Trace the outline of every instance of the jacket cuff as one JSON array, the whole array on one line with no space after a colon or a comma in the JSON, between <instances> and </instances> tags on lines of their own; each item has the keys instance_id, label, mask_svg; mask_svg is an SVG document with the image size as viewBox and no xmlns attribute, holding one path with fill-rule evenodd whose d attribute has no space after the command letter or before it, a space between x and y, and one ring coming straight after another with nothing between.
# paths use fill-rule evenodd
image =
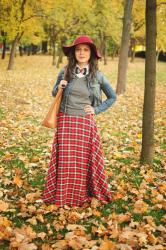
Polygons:
<instances>
[{"instance_id":1,"label":"jacket cuff","mask_svg":"<svg viewBox=\"0 0 166 250\"><path fill-rule=\"evenodd\" d=\"M52 96L55 97L58 91L58 86L56 86L52 91Z\"/></svg>"},{"instance_id":2,"label":"jacket cuff","mask_svg":"<svg viewBox=\"0 0 166 250\"><path fill-rule=\"evenodd\" d=\"M98 107L94 107L94 111L96 115L100 113L100 109L99 111Z\"/></svg>"}]
</instances>

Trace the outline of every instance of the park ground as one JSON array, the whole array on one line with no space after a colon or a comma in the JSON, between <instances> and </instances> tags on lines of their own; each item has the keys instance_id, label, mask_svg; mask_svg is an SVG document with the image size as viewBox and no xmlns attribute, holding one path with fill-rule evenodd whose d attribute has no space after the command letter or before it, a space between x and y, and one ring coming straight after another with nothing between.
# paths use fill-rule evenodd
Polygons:
<instances>
[{"instance_id":1,"label":"park ground","mask_svg":"<svg viewBox=\"0 0 166 250\"><path fill-rule=\"evenodd\" d=\"M82 207L71 208L67 206L60 208L54 205L43 204L40 198L49 164L54 130L45 128L41 124L52 102L51 92L59 70L52 66L52 56L31 56L15 57L15 69L11 71L6 71L8 58L0 62L0 178L0 249L8 249L31 250L37 249L46 250L57 249L61 250L65 249L104 250L112 249L129 250L147 249L152 250L165 250L166 230L164 226L166 222L166 202L164 198L166 191L166 183L164 182L166 166L166 159L164 154L166 150L166 140L165 136L166 116L165 110L166 104L166 64L162 62L157 63L156 105L155 116L155 152L153 166L144 165L140 166L139 161L141 148L143 99L144 93L144 59L136 59L134 63L129 62L128 69L126 93L122 96L118 96L117 100L109 110L95 117L100 135L105 159L105 168L113 198L112 202L105 205L94 199L90 205L86 204ZM109 58L107 66L99 63L100 68L110 81L112 87L116 90L116 84L118 61L115 57L114 61Z\"/></svg>"}]
</instances>

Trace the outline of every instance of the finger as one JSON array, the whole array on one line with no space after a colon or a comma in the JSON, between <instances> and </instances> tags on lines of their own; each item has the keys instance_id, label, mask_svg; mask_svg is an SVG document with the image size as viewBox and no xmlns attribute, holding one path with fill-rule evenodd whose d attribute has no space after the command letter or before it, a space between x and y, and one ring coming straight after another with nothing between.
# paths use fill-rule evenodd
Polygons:
<instances>
[{"instance_id":1,"label":"finger","mask_svg":"<svg viewBox=\"0 0 166 250\"><path fill-rule=\"evenodd\" d=\"M87 112L91 112L91 110L89 109L83 109Z\"/></svg>"},{"instance_id":2,"label":"finger","mask_svg":"<svg viewBox=\"0 0 166 250\"><path fill-rule=\"evenodd\" d=\"M62 88L65 88L67 86L64 84L62 84Z\"/></svg>"},{"instance_id":3,"label":"finger","mask_svg":"<svg viewBox=\"0 0 166 250\"><path fill-rule=\"evenodd\" d=\"M85 110L85 112L90 113L94 112L91 110Z\"/></svg>"}]
</instances>

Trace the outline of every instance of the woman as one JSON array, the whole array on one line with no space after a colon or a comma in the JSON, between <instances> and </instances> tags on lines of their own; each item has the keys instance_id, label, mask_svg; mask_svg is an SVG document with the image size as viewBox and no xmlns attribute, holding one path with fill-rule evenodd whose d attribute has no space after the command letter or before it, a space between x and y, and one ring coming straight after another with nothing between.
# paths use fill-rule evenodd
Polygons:
<instances>
[{"instance_id":1,"label":"woman","mask_svg":"<svg viewBox=\"0 0 166 250\"><path fill-rule=\"evenodd\" d=\"M87 36L81 36L76 39L72 45L68 46L63 46L63 52L68 58L68 63L60 72L51 95L55 96L59 88L64 88L63 93L62 100L58 117L58 128L53 141L51 158L48 172L47 179L43 193L43 201L61 206L67 205L72 206L77 206L81 205L85 202L90 201L94 197L106 203L112 200L111 194L108 187L104 170L104 162L101 145L100 138L97 131L95 116L109 108L116 99L116 95L105 76L99 71L97 66L98 60L101 56L91 38ZM107 98L104 102L101 98L102 90Z\"/></svg>"}]
</instances>

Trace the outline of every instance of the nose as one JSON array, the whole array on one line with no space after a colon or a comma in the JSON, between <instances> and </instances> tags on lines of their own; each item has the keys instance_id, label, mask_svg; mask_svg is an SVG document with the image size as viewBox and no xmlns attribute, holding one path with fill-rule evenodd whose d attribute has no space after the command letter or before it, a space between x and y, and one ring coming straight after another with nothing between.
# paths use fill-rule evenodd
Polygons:
<instances>
[{"instance_id":1,"label":"nose","mask_svg":"<svg viewBox=\"0 0 166 250\"><path fill-rule=\"evenodd\" d=\"M80 54L83 54L84 52L84 50L80 50Z\"/></svg>"}]
</instances>

